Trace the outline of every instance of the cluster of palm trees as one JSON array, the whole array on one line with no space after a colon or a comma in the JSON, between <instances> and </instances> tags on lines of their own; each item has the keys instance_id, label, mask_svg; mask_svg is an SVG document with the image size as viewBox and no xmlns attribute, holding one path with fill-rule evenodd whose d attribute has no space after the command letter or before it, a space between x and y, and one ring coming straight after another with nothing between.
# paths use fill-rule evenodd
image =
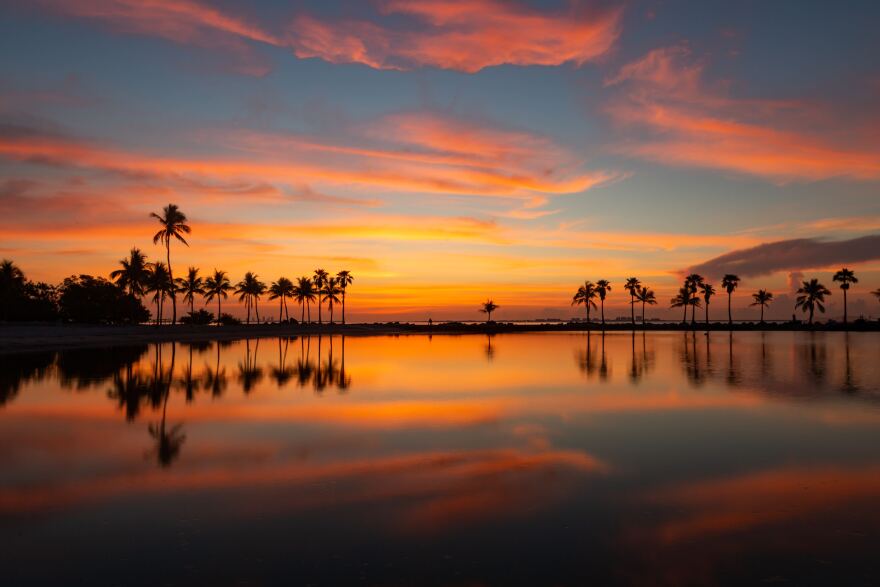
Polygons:
<instances>
[{"instance_id":1,"label":"cluster of palm trees","mask_svg":"<svg viewBox=\"0 0 880 587\"><path fill-rule=\"evenodd\" d=\"M203 296L206 305L216 299L218 323L222 315L222 301L232 293L245 305L247 313L246 322L250 323L252 309L259 324L259 300L268 293L269 300L279 300L279 321L290 319L287 301L292 299L301 306L301 322L311 322L311 303L317 303L318 323L322 324L322 307L326 303L330 313L330 324L334 322L334 307L341 304L343 325L345 322L345 305L347 288L353 281L353 274L347 269L332 275L323 269L316 269L312 277L302 276L294 282L283 276L267 286L254 272L247 272L242 280L233 285L225 271L215 269L211 275L202 278L199 268L190 266L185 277L173 278L170 249L172 239L189 246L184 236L191 233L186 216L175 204L168 204L161 213L152 213L151 217L157 219L162 228L152 237L154 244L162 243L166 250L166 262L148 262L145 254L137 246L131 249L129 257L120 261L121 267L110 274L111 279L133 296L140 298L152 293L152 300L156 305L156 323L161 324L166 300L170 299L172 304L172 325L177 322L176 295L181 294L184 302L189 304L191 317L195 315L195 301L198 296Z\"/></svg>"},{"instance_id":2,"label":"cluster of palm trees","mask_svg":"<svg viewBox=\"0 0 880 587\"><path fill-rule=\"evenodd\" d=\"M705 323L709 324L709 307L711 299L717 294L716 288L701 275L694 273L686 276L682 285L670 302L670 308L683 308L683 323L687 322L688 307L691 311L691 323L696 324L696 310L705 302ZM601 307L601 324L605 324L604 303L613 286L606 280L602 279L595 282L587 281L578 288L572 299L572 305L584 305L588 323L591 318L591 311ZM808 315L809 324L813 323L815 309L825 312L825 297L833 293L815 278L803 282L797 293L795 307ZM657 304L655 293L650 289L642 285L638 278L629 277L623 287L630 294L631 315L632 325L636 324L634 308L637 303L642 303L642 323L645 323L645 306ZM844 296L844 324L848 322L847 307L847 292L853 284L859 283L853 271L844 268L833 274L833 281L839 283ZM728 295L728 322L732 325L732 313L731 308L732 296L742 281L736 274L725 274L721 281L721 287ZM760 289L752 294L753 302L749 305L761 307L760 322L764 324L764 311L774 299L773 293L765 289ZM880 288L870 293L880 299ZM599 307L595 302L599 299Z\"/></svg>"}]
</instances>

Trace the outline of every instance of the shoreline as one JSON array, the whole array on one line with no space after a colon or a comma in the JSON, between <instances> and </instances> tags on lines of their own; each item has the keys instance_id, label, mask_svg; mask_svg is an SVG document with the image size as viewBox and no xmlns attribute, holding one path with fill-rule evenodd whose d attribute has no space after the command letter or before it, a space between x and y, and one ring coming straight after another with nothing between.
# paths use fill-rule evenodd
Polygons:
<instances>
[{"instance_id":1,"label":"shoreline","mask_svg":"<svg viewBox=\"0 0 880 587\"><path fill-rule=\"evenodd\" d=\"M405 323L315 324L272 324L221 326L164 325L159 327L146 325L126 326L76 324L14 323L0 324L0 354L14 354L34 351L73 348L95 348L165 342L188 343L288 336L342 335L351 336L446 335L472 335L547 332L585 332L602 333L603 327L598 323L514 324L500 322L487 324L442 323L433 325ZM776 324L742 323L729 326L726 322L702 323L650 323L646 324L608 323L603 329L608 332L633 331L756 331L779 332L794 331L847 332L880 332L880 322L861 321L849 324L846 329L842 323L820 324L811 327L806 324L789 322Z\"/></svg>"}]
</instances>

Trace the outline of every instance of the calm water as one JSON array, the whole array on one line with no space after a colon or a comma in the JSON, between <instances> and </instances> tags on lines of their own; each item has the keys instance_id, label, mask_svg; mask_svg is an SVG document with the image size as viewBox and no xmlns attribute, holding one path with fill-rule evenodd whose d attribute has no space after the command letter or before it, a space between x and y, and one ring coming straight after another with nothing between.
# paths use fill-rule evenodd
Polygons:
<instances>
[{"instance_id":1,"label":"calm water","mask_svg":"<svg viewBox=\"0 0 880 587\"><path fill-rule=\"evenodd\" d=\"M880 580L880 341L878 334L808 333L620 333L606 334L517 334L500 336L267 339L191 346L171 344L0 357L0 583L60 585L537 584L877 584Z\"/></svg>"}]
</instances>

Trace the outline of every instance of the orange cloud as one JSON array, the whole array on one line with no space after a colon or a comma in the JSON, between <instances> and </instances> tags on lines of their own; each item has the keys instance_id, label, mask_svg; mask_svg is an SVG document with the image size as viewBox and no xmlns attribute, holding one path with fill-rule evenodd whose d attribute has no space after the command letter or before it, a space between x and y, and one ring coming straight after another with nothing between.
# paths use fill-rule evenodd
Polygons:
<instances>
[{"instance_id":1,"label":"orange cloud","mask_svg":"<svg viewBox=\"0 0 880 587\"><path fill-rule=\"evenodd\" d=\"M616 150L624 154L667 164L721 169L763 177L782 182L797 180L813 181L842 176L860 180L880 180L880 153L876 148L860 147L856 134L850 136L847 145L843 146L815 133L799 130L795 116L809 112L810 106L796 102L738 99L728 97L724 91L707 87L703 80L704 65L693 63L687 46L656 49L638 61L628 64L606 82L606 86L622 86L622 97L606 108L618 123L647 128L655 134L647 138L638 138L617 146Z\"/></svg>"},{"instance_id":2,"label":"orange cloud","mask_svg":"<svg viewBox=\"0 0 880 587\"><path fill-rule=\"evenodd\" d=\"M510 131L423 113L387 117L363 129L353 129L343 144L296 135L243 133L208 133L212 141L222 135L223 143L236 150L234 155L218 155L211 158L168 157L108 148L67 137L35 133L25 128L0 133L0 157L26 162L112 172L148 182L162 180L178 188L217 192L217 186L238 193L270 188L266 182L292 186L320 183L344 187L366 186L406 192L532 198L534 193L559 194L583 192L614 177L606 171L584 171L576 157L542 137L519 131ZM381 126L387 137L380 145L361 147L359 143L373 142Z\"/></svg>"},{"instance_id":3,"label":"orange cloud","mask_svg":"<svg viewBox=\"0 0 880 587\"><path fill-rule=\"evenodd\" d=\"M585 11L573 3L566 11L547 13L511 2L492 0L387 0L379 5L383 15L410 17L418 26L412 29L393 28L368 21L351 20L335 22L302 15L292 24L290 44L299 58L318 58L334 63L360 63L378 69L407 69L426 66L474 73L484 68L503 64L556 66L565 63L583 64L606 53L620 34L621 9Z\"/></svg>"}]
</instances>

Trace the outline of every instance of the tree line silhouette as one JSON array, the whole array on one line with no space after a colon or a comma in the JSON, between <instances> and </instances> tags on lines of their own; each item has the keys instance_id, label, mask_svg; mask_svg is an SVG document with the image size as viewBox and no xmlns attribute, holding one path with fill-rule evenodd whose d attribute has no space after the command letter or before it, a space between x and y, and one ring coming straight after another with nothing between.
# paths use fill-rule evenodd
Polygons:
<instances>
[{"instance_id":1,"label":"tree line silhouette","mask_svg":"<svg viewBox=\"0 0 880 587\"><path fill-rule=\"evenodd\" d=\"M687 314L690 307L692 325L696 325L696 309L705 304L705 325L710 323L709 310L710 301L717 293L716 288L701 275L694 273L686 276L676 295L670 301L670 308L683 308L682 324L687 324ZM587 323L591 323L591 310L601 309L601 326L605 326L604 303L613 286L609 281L602 279L594 283L588 280L579 286L572 299L572 305L584 305ZM802 283L796 293L795 310L801 309L808 317L808 324L813 325L815 311L825 312L825 297L833 294L816 277ZM623 287L630 296L631 322L635 327L635 305L641 303L641 323L645 324L645 306L658 304L655 292L642 284L637 277L629 277ZM848 324L847 292L858 280L852 270L843 267L833 275L832 280L838 284L843 293L844 324ZM727 294L727 305L728 323L732 326L732 298L741 281L740 277L734 274L725 274L721 281L721 287ZM764 311L774 300L774 294L764 288L752 294L752 306L760 306L760 323L764 324ZM870 293L880 300L880 288Z\"/></svg>"},{"instance_id":2,"label":"tree line silhouette","mask_svg":"<svg viewBox=\"0 0 880 587\"><path fill-rule=\"evenodd\" d=\"M346 320L346 293L354 278L350 270L343 270L333 275L321 268L315 270L312 276L302 276L295 281L283 276L267 285L253 272L246 272L241 281L233 284L226 272L215 268L212 274L203 277L197 267L189 266L185 277L174 277L171 260L171 245L175 240L189 247L186 236L192 232L185 214L174 204L169 204L159 213L151 213L150 217L157 220L161 228L153 235L153 242L164 247L165 261L149 262L145 253L135 246L131 249L128 257L120 260L120 267L109 274L110 280L84 275L68 277L58 286L28 281L21 269L10 260L3 260L0 266L0 302L4 322L11 319L25 321L62 319L77 322L139 323L149 321L150 314L142 302L148 298L155 306L155 323L162 324L167 301L171 301L171 324L177 324L177 297L189 306L189 312L179 322L197 324L231 324L241 322L236 318L222 312L222 302L232 294L246 307L246 323L250 324L253 311L257 323L261 323L259 301L268 294L268 300L278 300L278 322L291 322L288 299L298 303L301 308L300 323L311 323L311 305L317 304L318 324L323 324L322 308L326 305L329 312L330 325L334 323L334 309L340 305L342 325ZM196 311L195 304L198 297L204 298L205 306L216 300L217 305L216 316L204 309Z\"/></svg>"}]
</instances>

